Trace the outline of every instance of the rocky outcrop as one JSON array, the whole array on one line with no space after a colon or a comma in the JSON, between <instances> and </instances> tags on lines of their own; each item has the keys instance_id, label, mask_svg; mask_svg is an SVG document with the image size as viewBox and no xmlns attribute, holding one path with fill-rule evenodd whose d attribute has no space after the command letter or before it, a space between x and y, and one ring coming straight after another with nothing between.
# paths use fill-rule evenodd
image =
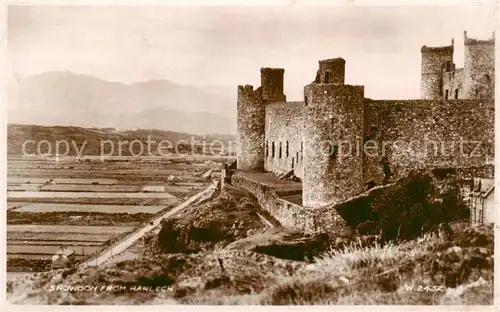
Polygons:
<instances>
[{"instance_id":1,"label":"rocky outcrop","mask_svg":"<svg viewBox=\"0 0 500 312\"><path fill-rule=\"evenodd\" d=\"M246 192L229 187L225 187L218 196L202 204L187 208L181 217L162 220L161 229L157 237L152 239L149 245L151 253L193 253L211 250L215 248L223 247L233 241L246 237L252 231L264 229L264 226L257 212L261 210L256 200Z\"/></svg>"},{"instance_id":2,"label":"rocky outcrop","mask_svg":"<svg viewBox=\"0 0 500 312\"><path fill-rule=\"evenodd\" d=\"M323 233L307 234L296 232L292 232L281 229L273 228L265 232L254 235L247 238L236 241L228 245L225 249L232 250L238 249L241 250L248 250L276 257L284 259L303 261L311 261L317 256L329 249L332 243L330 237Z\"/></svg>"}]
</instances>

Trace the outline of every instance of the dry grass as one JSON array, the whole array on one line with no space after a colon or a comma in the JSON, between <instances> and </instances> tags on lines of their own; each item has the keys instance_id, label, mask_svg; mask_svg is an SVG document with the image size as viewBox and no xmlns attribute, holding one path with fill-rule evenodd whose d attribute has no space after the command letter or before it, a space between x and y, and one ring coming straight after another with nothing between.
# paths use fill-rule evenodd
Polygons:
<instances>
[{"instance_id":1,"label":"dry grass","mask_svg":"<svg viewBox=\"0 0 500 312\"><path fill-rule=\"evenodd\" d=\"M427 234L417 239L397 245L389 244L382 246L364 247L355 243L341 250L333 250L318 259L312 264L299 271L292 277L286 278L262 294L262 303L267 304L438 304L492 304L493 296L493 278L492 263L471 261L480 246L469 246L471 241L463 240L463 236L449 242L439 234ZM461 272L456 285L447 285L452 281L456 272ZM492 255L492 244L485 253L486 259ZM460 250L460 257L455 257L454 250ZM492 227L487 231L492 238ZM407 289L413 285L413 290Z\"/></svg>"}]
</instances>

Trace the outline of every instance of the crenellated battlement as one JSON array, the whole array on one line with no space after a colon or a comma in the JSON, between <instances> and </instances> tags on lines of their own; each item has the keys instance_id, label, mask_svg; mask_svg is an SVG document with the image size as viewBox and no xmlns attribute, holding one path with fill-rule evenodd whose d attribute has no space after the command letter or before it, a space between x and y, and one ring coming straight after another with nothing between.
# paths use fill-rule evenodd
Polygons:
<instances>
[{"instance_id":1,"label":"crenellated battlement","mask_svg":"<svg viewBox=\"0 0 500 312\"><path fill-rule=\"evenodd\" d=\"M492 36L488 39L479 39L469 38L467 35L467 31L464 31L464 45L494 45L495 43L495 33L493 30Z\"/></svg>"},{"instance_id":2,"label":"crenellated battlement","mask_svg":"<svg viewBox=\"0 0 500 312\"><path fill-rule=\"evenodd\" d=\"M245 93L253 93L254 91L254 87L252 85L248 85L249 84L245 85L239 85L238 88L238 92Z\"/></svg>"},{"instance_id":3,"label":"crenellated battlement","mask_svg":"<svg viewBox=\"0 0 500 312\"><path fill-rule=\"evenodd\" d=\"M454 45L445 46L435 47L429 47L425 45L421 47L421 53L453 53L454 51Z\"/></svg>"}]
</instances>

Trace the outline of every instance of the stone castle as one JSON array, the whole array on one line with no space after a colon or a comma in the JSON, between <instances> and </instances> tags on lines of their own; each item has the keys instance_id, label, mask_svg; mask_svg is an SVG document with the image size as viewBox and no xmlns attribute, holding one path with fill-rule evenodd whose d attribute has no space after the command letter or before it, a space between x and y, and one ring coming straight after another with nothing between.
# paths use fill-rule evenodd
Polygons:
<instances>
[{"instance_id":1,"label":"stone castle","mask_svg":"<svg viewBox=\"0 0 500 312\"><path fill-rule=\"evenodd\" d=\"M421 47L421 100L376 100L365 98L363 86L345 84L346 61L341 58L321 60L314 81L304 87L304 100L299 102L287 102L284 92L284 68L261 68L261 86L255 90L251 85L238 86L237 111L237 170L241 172L269 172L277 174L292 173L301 181L302 192L299 204L305 208L322 208L348 199L374 186L384 184L406 175L411 169L430 168L455 168L476 176L493 177L492 163L494 146L494 38L487 40L470 39L464 32L464 45L465 49L464 68L455 68L453 61L454 45L439 47Z\"/></svg>"},{"instance_id":2,"label":"stone castle","mask_svg":"<svg viewBox=\"0 0 500 312\"><path fill-rule=\"evenodd\" d=\"M450 46L438 47L429 47L423 46L421 50L422 58L421 99L477 99L494 98L494 81L495 75L494 70L495 64L494 57L495 51L494 32L491 39L487 40L480 40L472 39L467 37L467 32L464 32L464 68L456 68L453 61L454 45L453 39Z\"/></svg>"}]
</instances>

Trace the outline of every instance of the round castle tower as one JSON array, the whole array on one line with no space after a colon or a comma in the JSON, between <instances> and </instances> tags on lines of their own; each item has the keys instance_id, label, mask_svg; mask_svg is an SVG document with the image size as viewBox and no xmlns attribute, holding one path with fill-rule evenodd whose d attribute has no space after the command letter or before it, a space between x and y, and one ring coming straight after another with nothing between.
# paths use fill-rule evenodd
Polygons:
<instances>
[{"instance_id":1,"label":"round castle tower","mask_svg":"<svg viewBox=\"0 0 500 312\"><path fill-rule=\"evenodd\" d=\"M453 59L454 45L452 40L451 46L437 47L428 47L424 45L421 49L421 55L422 59L421 66L421 80L420 95L421 99L437 99L443 97L443 69L453 66Z\"/></svg>"},{"instance_id":2,"label":"round castle tower","mask_svg":"<svg viewBox=\"0 0 500 312\"><path fill-rule=\"evenodd\" d=\"M278 101L285 101L286 97L283 93L283 85L284 69L278 68L261 68L261 87L255 90L252 85L238 86L237 109L237 169L249 171L264 171L265 153L265 104Z\"/></svg>"},{"instance_id":3,"label":"round castle tower","mask_svg":"<svg viewBox=\"0 0 500 312\"><path fill-rule=\"evenodd\" d=\"M466 30L464 33L464 94L466 99L494 98L494 88L495 74L494 70L495 66L495 42L494 31L492 37L487 40L480 40L468 38Z\"/></svg>"},{"instance_id":4,"label":"round castle tower","mask_svg":"<svg viewBox=\"0 0 500 312\"><path fill-rule=\"evenodd\" d=\"M315 82L304 87L305 105L304 138L307 138L304 143L305 150L304 157L303 198L304 207L314 208L324 206L347 199L363 191L363 155L360 150L363 137L363 121L364 87L358 86L344 85L345 60L341 59L334 59L335 61L330 60L320 61L320 68Z\"/></svg>"}]
</instances>

